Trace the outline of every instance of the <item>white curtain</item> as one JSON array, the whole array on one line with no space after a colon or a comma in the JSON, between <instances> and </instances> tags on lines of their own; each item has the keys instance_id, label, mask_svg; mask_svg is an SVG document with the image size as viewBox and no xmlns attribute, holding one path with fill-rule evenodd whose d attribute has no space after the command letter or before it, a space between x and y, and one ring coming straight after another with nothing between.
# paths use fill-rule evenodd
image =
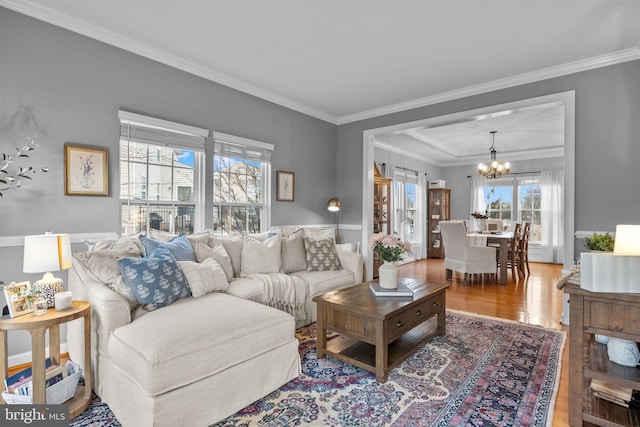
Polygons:
<instances>
[{"instance_id":1,"label":"white curtain","mask_svg":"<svg viewBox=\"0 0 640 427\"><path fill-rule=\"evenodd\" d=\"M563 238L564 234L563 211L563 171L559 170L541 172L541 214L542 230L541 253L543 262L562 263L564 258L564 242Z\"/></svg>"},{"instance_id":2,"label":"white curtain","mask_svg":"<svg viewBox=\"0 0 640 427\"><path fill-rule=\"evenodd\" d=\"M467 220L471 227L468 227L469 230L475 230L478 225L476 220L471 218L471 214L475 212L485 212L487 208L484 198L484 193L483 189L486 184L486 178L479 176L470 176L470 205L469 216Z\"/></svg>"},{"instance_id":3,"label":"white curtain","mask_svg":"<svg viewBox=\"0 0 640 427\"><path fill-rule=\"evenodd\" d=\"M419 244L419 249L417 252L417 259L421 259L426 258L427 226L427 188L428 182L426 173L418 173L418 185L416 193L416 202L417 208L416 217L416 235L418 236Z\"/></svg>"}]
</instances>

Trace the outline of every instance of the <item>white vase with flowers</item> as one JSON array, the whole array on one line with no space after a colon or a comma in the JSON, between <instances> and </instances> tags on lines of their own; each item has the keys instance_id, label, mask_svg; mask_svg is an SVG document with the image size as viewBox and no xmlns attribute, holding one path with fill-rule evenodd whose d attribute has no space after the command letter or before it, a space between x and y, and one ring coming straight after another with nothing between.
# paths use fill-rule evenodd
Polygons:
<instances>
[{"instance_id":1,"label":"white vase with flowers","mask_svg":"<svg viewBox=\"0 0 640 427\"><path fill-rule=\"evenodd\" d=\"M379 269L379 283L380 287L388 289L396 289L398 286L398 277L399 275L397 262L403 260L403 255L411 249L410 242L404 242L396 236L392 236L384 233L376 233L371 236L368 243L368 247L382 259L384 263Z\"/></svg>"}]
</instances>

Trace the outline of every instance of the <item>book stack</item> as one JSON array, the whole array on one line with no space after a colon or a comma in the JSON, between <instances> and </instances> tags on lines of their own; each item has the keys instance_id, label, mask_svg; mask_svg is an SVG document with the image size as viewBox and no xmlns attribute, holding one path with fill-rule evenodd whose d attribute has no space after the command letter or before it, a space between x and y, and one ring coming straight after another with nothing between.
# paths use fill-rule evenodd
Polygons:
<instances>
[{"instance_id":1,"label":"book stack","mask_svg":"<svg viewBox=\"0 0 640 427\"><path fill-rule=\"evenodd\" d=\"M32 371L32 367L27 368L6 378L4 382L6 392L13 394L25 396L30 396L33 394ZM74 364L68 362L66 365L58 365L52 364L51 359L47 358L45 362L45 389L63 380L74 373L76 369Z\"/></svg>"},{"instance_id":2,"label":"book stack","mask_svg":"<svg viewBox=\"0 0 640 427\"><path fill-rule=\"evenodd\" d=\"M629 404L632 400L633 390L632 388L619 386L606 383L602 381L593 379L591 382L591 387L593 395L601 399L617 404L626 408L629 408Z\"/></svg>"}]
</instances>

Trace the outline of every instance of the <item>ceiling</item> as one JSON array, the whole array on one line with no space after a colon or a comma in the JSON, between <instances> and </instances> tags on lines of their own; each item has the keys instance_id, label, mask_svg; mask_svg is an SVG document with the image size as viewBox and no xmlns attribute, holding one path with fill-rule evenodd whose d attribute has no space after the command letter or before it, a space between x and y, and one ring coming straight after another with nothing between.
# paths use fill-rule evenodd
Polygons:
<instances>
[{"instance_id":1,"label":"ceiling","mask_svg":"<svg viewBox=\"0 0 640 427\"><path fill-rule=\"evenodd\" d=\"M247 1L231 0L188 0L183 2L163 0L111 0L107 2L68 0L0 0L2 6L254 95L332 123L339 124L593 68L640 58L640 0L408 0L401 2L386 0L326 0L313 2L294 0ZM441 161L456 162L455 158L469 158L490 147L490 130L497 129L496 146L499 155L518 148L505 146L511 141L524 140L518 133L549 132L526 128L528 122L548 120L550 129L559 126L552 112L541 109L504 116L502 120L519 120L521 129L502 133L508 123L472 122L465 127L447 127L417 132L404 140L426 140L432 155L443 152L442 146L456 146L455 153ZM463 140L473 146L466 150L460 145ZM547 144L557 144L552 136Z\"/></svg>"},{"instance_id":2,"label":"ceiling","mask_svg":"<svg viewBox=\"0 0 640 427\"><path fill-rule=\"evenodd\" d=\"M393 151L400 152L442 167L475 164L490 160L490 149L494 141L491 131L495 131L495 147L498 159L510 162L535 158L563 157L564 153L564 134L565 113L564 106L559 102L542 103L517 108L501 109L497 108L488 114L464 114L452 121L433 119L426 120L429 124L415 122L376 134L374 138L378 146Z\"/></svg>"}]
</instances>

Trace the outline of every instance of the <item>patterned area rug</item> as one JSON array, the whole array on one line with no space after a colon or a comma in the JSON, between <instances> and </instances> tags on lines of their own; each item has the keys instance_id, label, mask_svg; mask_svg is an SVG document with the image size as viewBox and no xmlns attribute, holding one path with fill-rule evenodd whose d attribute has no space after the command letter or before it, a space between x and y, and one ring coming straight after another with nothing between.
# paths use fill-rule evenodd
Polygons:
<instances>
[{"instance_id":1,"label":"patterned area rug","mask_svg":"<svg viewBox=\"0 0 640 427\"><path fill-rule=\"evenodd\" d=\"M434 339L419 349L389 374L389 380L383 385L375 381L375 375L332 358L318 359L315 352L315 324L298 330L303 375L214 426L216 427L265 426L296 426L307 425L332 426L551 426L560 369L560 360L565 339L564 332L447 310L446 335ZM108 407L96 398L85 412L71 422L70 426L119 426Z\"/></svg>"}]
</instances>

